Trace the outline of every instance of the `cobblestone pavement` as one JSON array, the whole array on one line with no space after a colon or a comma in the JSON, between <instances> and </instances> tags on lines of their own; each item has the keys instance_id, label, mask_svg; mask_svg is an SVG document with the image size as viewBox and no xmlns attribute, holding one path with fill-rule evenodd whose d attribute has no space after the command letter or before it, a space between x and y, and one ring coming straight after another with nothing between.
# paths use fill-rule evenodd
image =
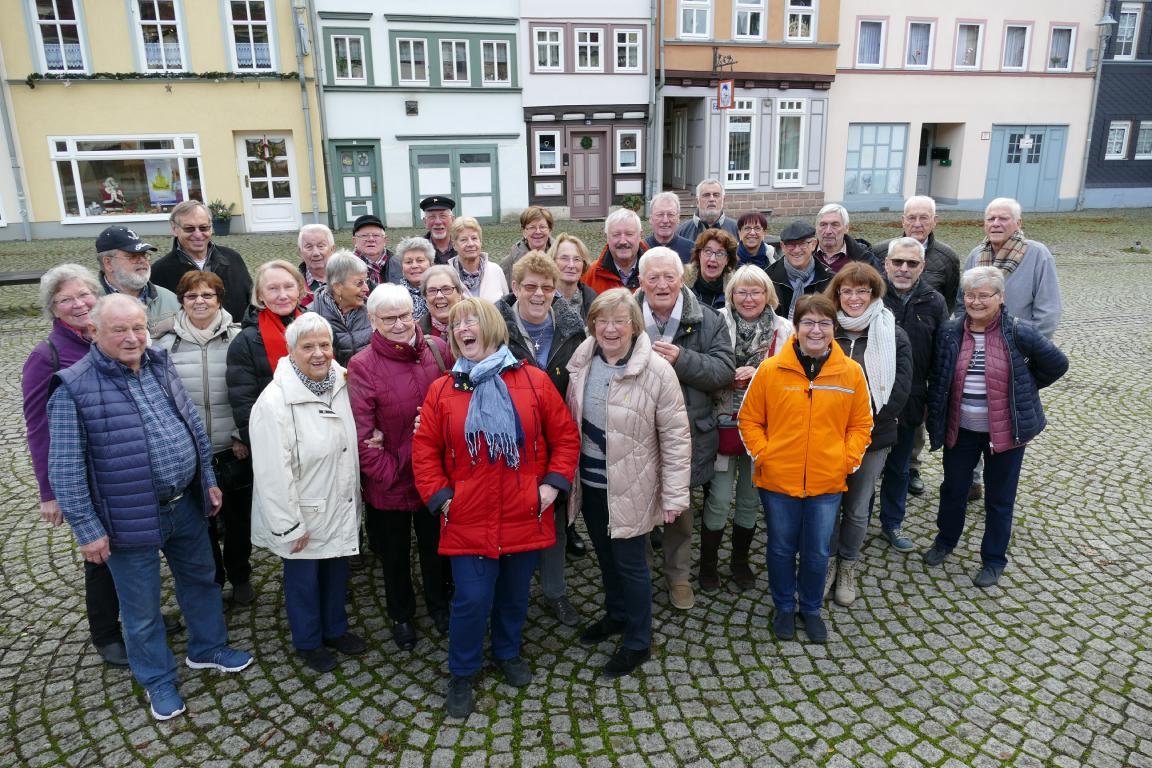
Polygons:
<instances>
[{"instance_id":1,"label":"cobblestone pavement","mask_svg":"<svg viewBox=\"0 0 1152 768\"><path fill-rule=\"evenodd\" d=\"M21 365L47 324L32 316L33 288L0 291L0 348L3 352L0 419L0 581L0 765L505 766L1037 766L1152 767L1152 619L1152 494L1149 489L1152 343L1146 319L1152 300L1152 257L1120 252L1134 240L1152 241L1152 211L1029 220L1029 234L1054 246L1067 309L1057 340L1072 360L1071 371L1045 395L1051 426L1027 451L1009 567L999 587L982 593L969 580L978 565L980 523L973 520L954 557L936 571L883 545L874 527L866 546L858 601L851 609L830 608L832 638L828 646L773 641L760 533L757 590L743 596L723 590L684 614L671 609L658 579L653 659L634 677L610 683L596 679L607 646L588 651L533 598L523 648L536 673L526 689L509 688L487 667L478 679L477 711L465 723L444 721L446 644L419 615L420 642L412 653L397 652L390 640L378 565L352 574L352 626L370 640L371 652L323 676L304 671L291 654L277 564L264 553L255 558L256 605L227 610L232 640L257 654L257 664L238 676L180 670L188 715L156 724L128 672L103 666L87 643L81 567L70 532L37 522L34 484L25 450L18 388ZM0 264L43 263L79 253L88 264L90 243L0 244ZM592 556L570 563L572 601L587 619L597 617L600 589ZM911 503L908 529L923 548L933 532L933 492ZM284 251L285 237L233 238L254 261ZM924 465L929 489L941 479L935 456ZM968 225L964 237L945 237L958 246L976 241L979 232ZM186 639L177 635L173 647L179 659Z\"/></svg>"}]
</instances>

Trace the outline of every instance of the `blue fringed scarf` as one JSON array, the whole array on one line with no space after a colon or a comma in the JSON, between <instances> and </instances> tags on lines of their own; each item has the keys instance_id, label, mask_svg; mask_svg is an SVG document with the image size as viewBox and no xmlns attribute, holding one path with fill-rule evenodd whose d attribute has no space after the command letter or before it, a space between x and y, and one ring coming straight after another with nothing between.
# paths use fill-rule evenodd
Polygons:
<instances>
[{"instance_id":1,"label":"blue fringed scarf","mask_svg":"<svg viewBox=\"0 0 1152 768\"><path fill-rule=\"evenodd\" d=\"M506 385L499 375L502 371L516 364L517 360L504 344L499 349L479 362L474 362L462 357L455 362L452 371L467 374L474 389L467 411L465 425L465 436L470 455L474 460L479 452L479 439L482 434L488 447L488 458L493 463L503 454L507 467L517 469L520 463L519 446L523 441L523 429Z\"/></svg>"}]
</instances>

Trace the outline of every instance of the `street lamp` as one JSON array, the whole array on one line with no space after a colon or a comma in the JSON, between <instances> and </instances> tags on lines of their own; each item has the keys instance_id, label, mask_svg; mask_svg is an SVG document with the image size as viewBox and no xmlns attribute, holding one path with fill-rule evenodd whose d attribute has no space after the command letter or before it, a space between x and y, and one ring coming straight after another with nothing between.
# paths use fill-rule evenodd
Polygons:
<instances>
[{"instance_id":1,"label":"street lamp","mask_svg":"<svg viewBox=\"0 0 1152 768\"><path fill-rule=\"evenodd\" d=\"M1108 10L1108 0L1105 0L1105 8L1104 15L1094 24L1098 29L1098 46L1096 57L1093 87L1082 165L1081 179L1076 204L1076 210L1084 210L1086 180L1099 91L1102 74L1102 66L1104 51L1109 42L1113 28L1118 25L1117 20L1113 18Z\"/></svg>"}]
</instances>

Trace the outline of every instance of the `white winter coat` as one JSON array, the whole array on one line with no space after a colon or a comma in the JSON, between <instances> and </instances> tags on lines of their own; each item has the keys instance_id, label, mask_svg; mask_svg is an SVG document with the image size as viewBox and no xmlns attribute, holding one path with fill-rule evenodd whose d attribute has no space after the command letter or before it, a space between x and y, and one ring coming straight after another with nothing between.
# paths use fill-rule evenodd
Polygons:
<instances>
[{"instance_id":1,"label":"white winter coat","mask_svg":"<svg viewBox=\"0 0 1152 768\"><path fill-rule=\"evenodd\" d=\"M331 407L304 386L286 357L279 362L271 383L264 389L252 409L249 428L254 477L251 542L287 559L323 559L358 554L360 496L357 436L349 401L345 369L333 361L337 379L331 394ZM307 531L311 538L302 552L290 554L291 544Z\"/></svg>"}]
</instances>

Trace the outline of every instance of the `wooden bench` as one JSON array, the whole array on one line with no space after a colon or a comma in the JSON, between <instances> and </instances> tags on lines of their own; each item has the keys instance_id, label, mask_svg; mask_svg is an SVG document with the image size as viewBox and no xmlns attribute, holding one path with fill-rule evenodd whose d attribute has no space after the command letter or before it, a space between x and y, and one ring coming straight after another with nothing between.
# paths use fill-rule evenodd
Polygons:
<instances>
[{"instance_id":1,"label":"wooden bench","mask_svg":"<svg viewBox=\"0 0 1152 768\"><path fill-rule=\"evenodd\" d=\"M31 271L9 272L0 272L0 287L8 286L38 284L41 278L48 270L29 270Z\"/></svg>"}]
</instances>

